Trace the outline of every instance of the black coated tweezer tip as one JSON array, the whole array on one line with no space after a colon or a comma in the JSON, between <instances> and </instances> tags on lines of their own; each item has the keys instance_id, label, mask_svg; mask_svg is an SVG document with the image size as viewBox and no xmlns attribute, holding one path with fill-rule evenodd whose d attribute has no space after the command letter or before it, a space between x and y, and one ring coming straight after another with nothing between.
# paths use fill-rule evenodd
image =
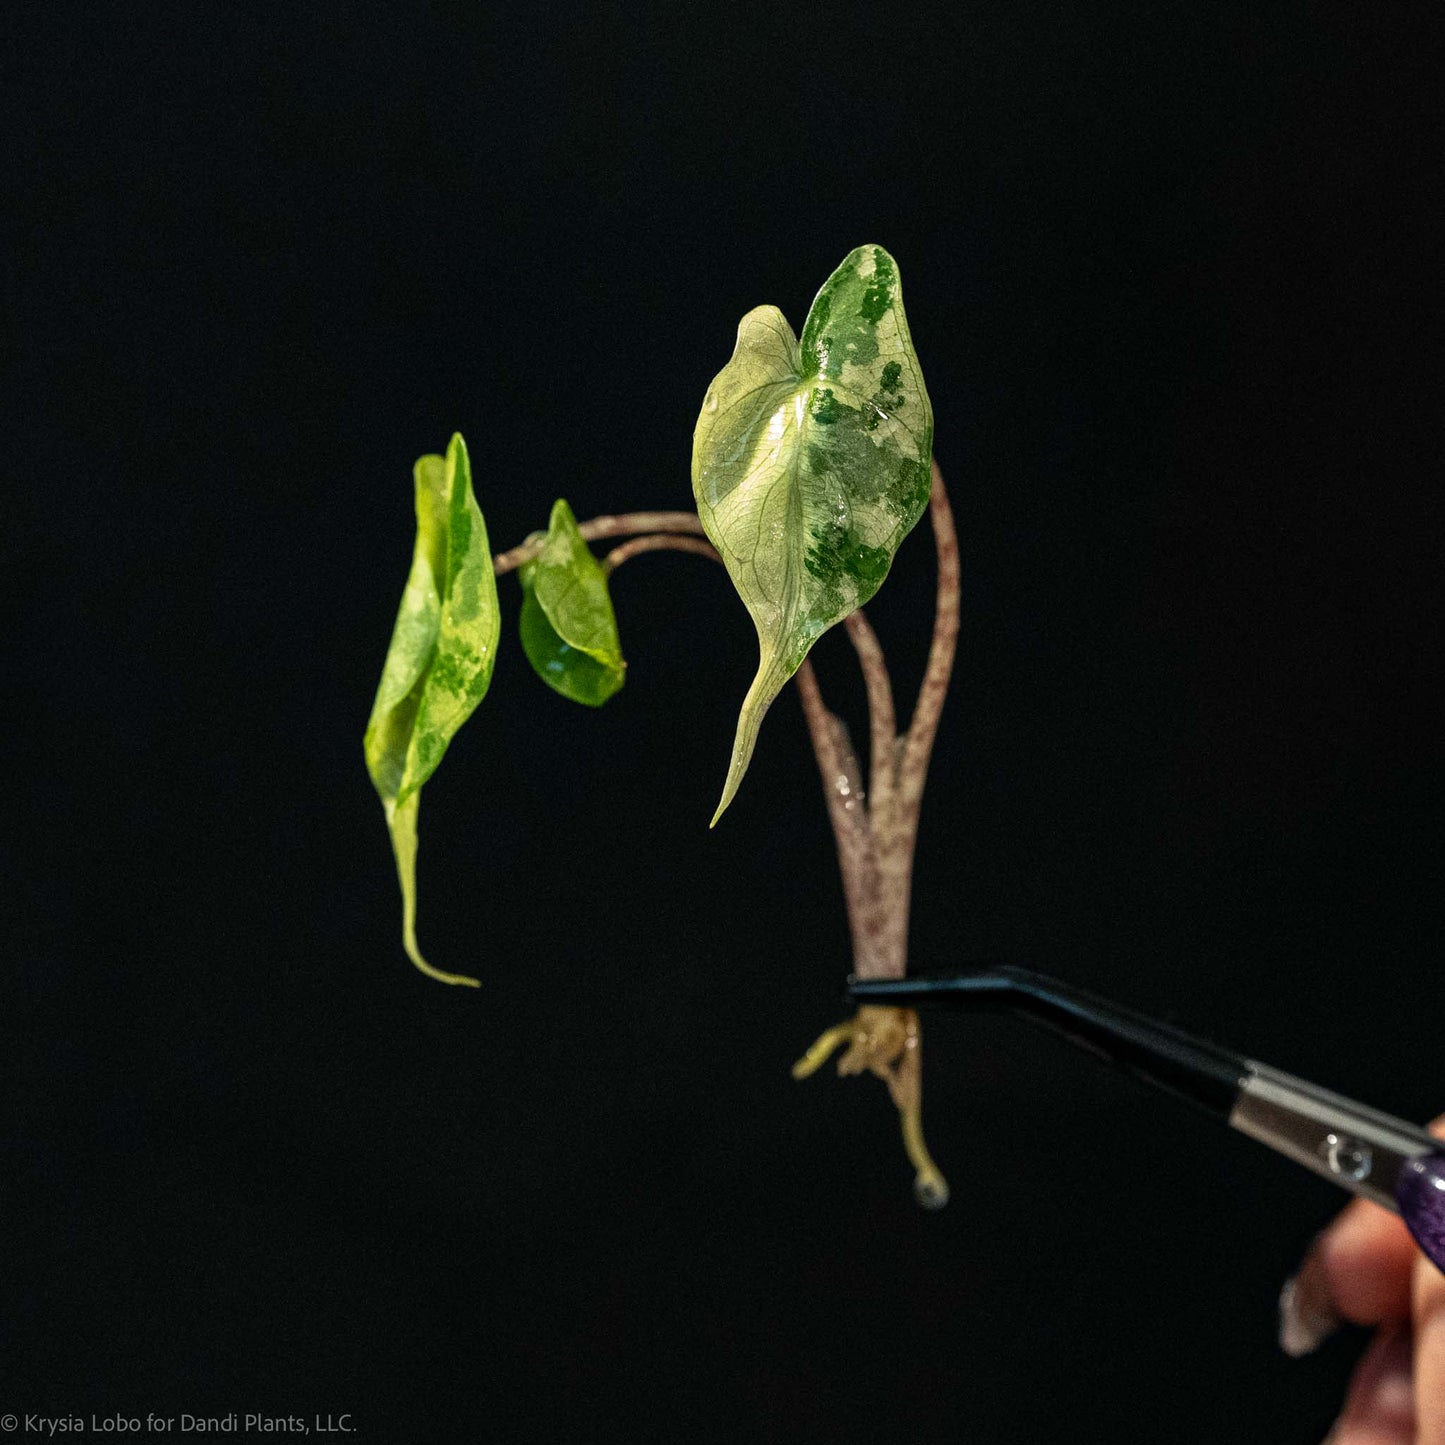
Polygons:
<instances>
[{"instance_id":1,"label":"black coated tweezer tip","mask_svg":"<svg viewBox=\"0 0 1445 1445\"><path fill-rule=\"evenodd\" d=\"M1009 996L1026 992L1030 976L1019 970L1005 968L983 968L945 975L915 975L894 979L864 979L849 977L847 988L848 996L858 1002L883 1001L896 1003L949 1004L960 1006L1000 1001Z\"/></svg>"},{"instance_id":2,"label":"black coated tweezer tip","mask_svg":"<svg viewBox=\"0 0 1445 1445\"><path fill-rule=\"evenodd\" d=\"M952 1010L1002 1008L1054 1033L1148 1082L1226 1115L1232 1107L1245 1066L1239 1056L1055 978L1015 967L990 965L944 975L918 975L897 979L849 979L848 994L855 1003L882 1003Z\"/></svg>"}]
</instances>

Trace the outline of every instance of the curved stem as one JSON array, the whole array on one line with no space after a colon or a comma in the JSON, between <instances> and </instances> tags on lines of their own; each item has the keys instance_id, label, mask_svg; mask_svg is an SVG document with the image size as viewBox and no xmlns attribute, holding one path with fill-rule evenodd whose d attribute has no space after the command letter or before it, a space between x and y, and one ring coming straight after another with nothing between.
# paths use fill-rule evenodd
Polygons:
<instances>
[{"instance_id":1,"label":"curved stem","mask_svg":"<svg viewBox=\"0 0 1445 1445\"><path fill-rule=\"evenodd\" d=\"M579 533L587 541L645 533L671 533L701 535L703 531L701 522L695 512L675 511L655 511L599 516L579 524ZM543 536L539 534L492 558L494 573L501 575L516 569L536 555L541 549Z\"/></svg>"},{"instance_id":2,"label":"curved stem","mask_svg":"<svg viewBox=\"0 0 1445 1445\"><path fill-rule=\"evenodd\" d=\"M930 651L899 769L901 790L914 802L920 800L929 759L953 667L959 629L960 595L960 568L956 529L942 474L935 459L932 463L932 484L929 507L938 567L934 629Z\"/></svg>"},{"instance_id":3,"label":"curved stem","mask_svg":"<svg viewBox=\"0 0 1445 1445\"><path fill-rule=\"evenodd\" d=\"M721 558L713 546L704 539L690 536L664 533L655 533L638 537L615 548L604 559L602 565L605 572L610 573L632 557L648 551L667 550L690 553L708 558L721 564Z\"/></svg>"},{"instance_id":4,"label":"curved stem","mask_svg":"<svg viewBox=\"0 0 1445 1445\"><path fill-rule=\"evenodd\" d=\"M851 828L867 823L862 809L864 791L862 774L845 725L824 703L811 660L805 658L795 677L830 812L836 807L840 812L834 823L836 832L840 825ZM843 803L850 795L858 800L859 807L849 812L842 811Z\"/></svg>"},{"instance_id":5,"label":"curved stem","mask_svg":"<svg viewBox=\"0 0 1445 1445\"><path fill-rule=\"evenodd\" d=\"M864 678L869 712L871 749L869 787L876 801L892 791L896 762L896 718L891 682L884 654L875 632L862 611L858 609L845 620L845 627L856 651Z\"/></svg>"},{"instance_id":6,"label":"curved stem","mask_svg":"<svg viewBox=\"0 0 1445 1445\"><path fill-rule=\"evenodd\" d=\"M862 773L846 724L825 706L811 662L805 658L795 677L817 763L836 846L847 914L856 957L876 915L875 901L877 872Z\"/></svg>"}]
</instances>

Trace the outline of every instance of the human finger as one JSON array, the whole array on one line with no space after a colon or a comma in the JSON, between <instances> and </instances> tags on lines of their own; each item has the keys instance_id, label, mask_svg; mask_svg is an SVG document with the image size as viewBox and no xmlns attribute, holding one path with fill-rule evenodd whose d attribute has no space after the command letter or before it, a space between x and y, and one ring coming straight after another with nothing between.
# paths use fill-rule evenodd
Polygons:
<instances>
[{"instance_id":1,"label":"human finger","mask_svg":"<svg viewBox=\"0 0 1445 1445\"><path fill-rule=\"evenodd\" d=\"M1413 1320L1415 1344L1415 1399L1418 1445L1445 1445L1445 1275L1424 1256L1417 1256L1414 1272Z\"/></svg>"},{"instance_id":2,"label":"human finger","mask_svg":"<svg viewBox=\"0 0 1445 1445\"><path fill-rule=\"evenodd\" d=\"M1412 1371L1412 1339L1409 1325L1399 1322L1380 1328L1356 1369L1340 1416L1324 1445L1417 1445L1415 1399ZM1420 1437L1418 1445L1424 1445L1424 1437Z\"/></svg>"},{"instance_id":3,"label":"human finger","mask_svg":"<svg viewBox=\"0 0 1445 1445\"><path fill-rule=\"evenodd\" d=\"M1345 1208L1311 1245L1296 1275L1286 1282L1280 1298L1280 1344L1292 1357L1309 1353L1328 1337L1342 1319L1366 1326L1407 1319L1410 1314L1412 1269L1417 1252L1407 1230L1398 1218L1373 1202L1358 1199Z\"/></svg>"}]
</instances>

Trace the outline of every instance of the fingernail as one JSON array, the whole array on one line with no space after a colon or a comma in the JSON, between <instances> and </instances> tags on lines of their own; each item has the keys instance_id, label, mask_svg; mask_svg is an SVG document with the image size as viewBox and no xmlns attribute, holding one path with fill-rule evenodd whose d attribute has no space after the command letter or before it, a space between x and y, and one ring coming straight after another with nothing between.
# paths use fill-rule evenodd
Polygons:
<instances>
[{"instance_id":1,"label":"fingernail","mask_svg":"<svg viewBox=\"0 0 1445 1445\"><path fill-rule=\"evenodd\" d=\"M1282 1288L1279 1299L1279 1344L1284 1353L1293 1358L1300 1358L1313 1352L1335 1331L1339 1322L1332 1309L1309 1288L1302 1269L1301 1274L1291 1277Z\"/></svg>"}]
</instances>

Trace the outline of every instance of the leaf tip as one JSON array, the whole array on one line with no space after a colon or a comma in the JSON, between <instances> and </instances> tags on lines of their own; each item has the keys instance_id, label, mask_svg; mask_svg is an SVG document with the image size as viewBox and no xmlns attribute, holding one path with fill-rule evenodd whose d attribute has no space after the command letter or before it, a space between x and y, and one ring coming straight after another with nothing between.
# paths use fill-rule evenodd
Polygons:
<instances>
[{"instance_id":1,"label":"leaf tip","mask_svg":"<svg viewBox=\"0 0 1445 1445\"><path fill-rule=\"evenodd\" d=\"M709 825L710 829L716 826L735 798L751 759L757 728L745 712L739 723L738 734L721 798Z\"/></svg>"}]
</instances>

